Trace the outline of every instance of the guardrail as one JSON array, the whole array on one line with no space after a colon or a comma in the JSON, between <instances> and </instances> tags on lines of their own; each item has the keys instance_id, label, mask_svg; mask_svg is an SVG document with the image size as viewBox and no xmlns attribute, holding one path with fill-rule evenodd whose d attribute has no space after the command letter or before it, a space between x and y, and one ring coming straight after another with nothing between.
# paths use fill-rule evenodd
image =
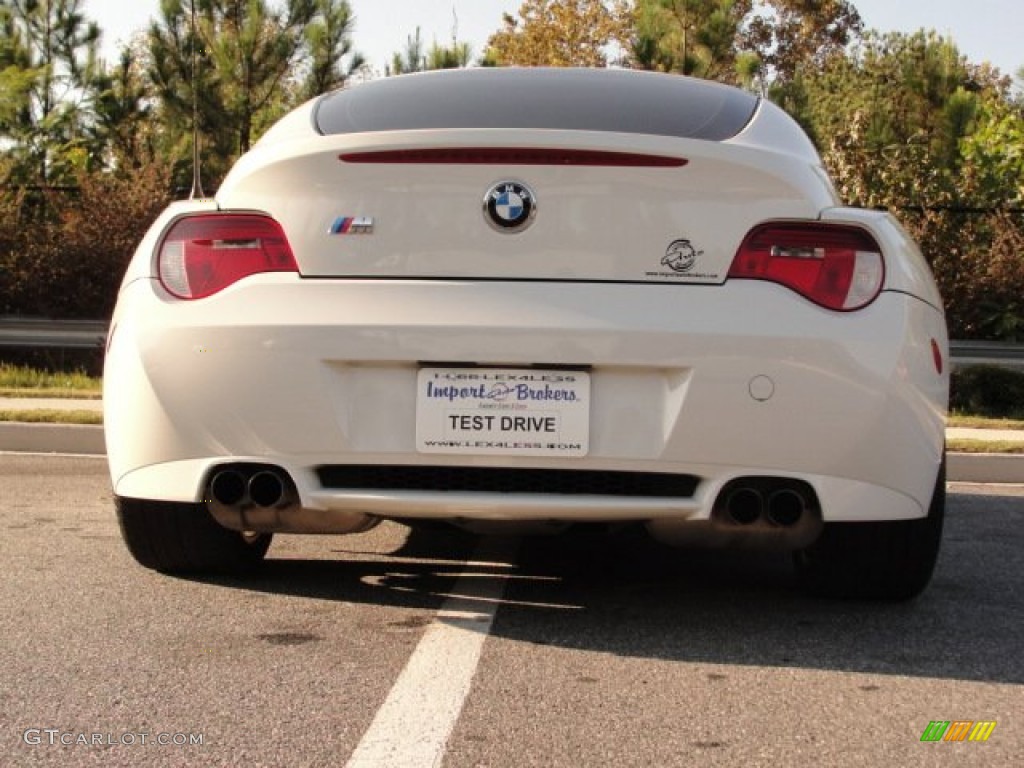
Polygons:
<instances>
[{"instance_id":1,"label":"guardrail","mask_svg":"<svg viewBox=\"0 0 1024 768\"><path fill-rule=\"evenodd\" d=\"M971 341L951 340L950 345L950 354L953 361L957 365L980 364L1001 364L1017 366L1024 366L1024 344L1008 342Z\"/></svg>"},{"instance_id":2,"label":"guardrail","mask_svg":"<svg viewBox=\"0 0 1024 768\"><path fill-rule=\"evenodd\" d=\"M104 346L107 334L108 325L107 321L83 320L57 320L45 318L29 318L5 316L0 318L0 347L80 349L100 349Z\"/></svg>"},{"instance_id":3,"label":"guardrail","mask_svg":"<svg viewBox=\"0 0 1024 768\"><path fill-rule=\"evenodd\" d=\"M106 340L108 325L106 321L96 320L62 320L0 316L0 347L87 349L102 348ZM1020 343L954 340L950 342L951 356L954 364L959 365L987 363L1017 366L1024 366L1024 344Z\"/></svg>"}]
</instances>

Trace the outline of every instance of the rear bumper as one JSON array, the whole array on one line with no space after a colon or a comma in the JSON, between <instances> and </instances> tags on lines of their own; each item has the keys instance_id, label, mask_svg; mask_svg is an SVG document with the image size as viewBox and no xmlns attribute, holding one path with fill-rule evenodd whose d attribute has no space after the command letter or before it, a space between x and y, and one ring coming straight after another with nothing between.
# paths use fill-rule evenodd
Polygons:
<instances>
[{"instance_id":1,"label":"rear bumper","mask_svg":"<svg viewBox=\"0 0 1024 768\"><path fill-rule=\"evenodd\" d=\"M244 281L205 301L167 302L150 279L130 282L120 297L107 357L104 394L106 439L114 490L120 496L183 501L201 501L212 469L222 463L251 461L280 466L293 477L302 507L311 510L359 511L387 517L537 520L706 520L719 489L737 476L800 478L815 488L825 520L903 519L924 516L941 459L948 380L934 368L930 341L947 346L942 314L906 294L885 293L866 310L846 315L825 311L774 285L736 280L719 287L559 283L304 280L293 275L263 275ZM581 366L591 370L590 447L585 458L555 458L425 455L416 452L416 375L423 363L506 366ZM691 474L699 478L693 497L676 498L324 488L317 477L318 466L355 464L544 468Z\"/></svg>"}]
</instances>

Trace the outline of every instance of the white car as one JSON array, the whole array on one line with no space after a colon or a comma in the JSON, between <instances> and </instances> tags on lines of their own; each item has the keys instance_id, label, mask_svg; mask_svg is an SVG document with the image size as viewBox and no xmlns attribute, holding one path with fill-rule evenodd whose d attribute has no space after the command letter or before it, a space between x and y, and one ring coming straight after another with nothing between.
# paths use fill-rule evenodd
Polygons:
<instances>
[{"instance_id":1,"label":"white car","mask_svg":"<svg viewBox=\"0 0 1024 768\"><path fill-rule=\"evenodd\" d=\"M948 340L940 296L919 249L889 214L842 206L815 150L795 122L770 102L738 89L683 77L618 70L468 69L382 79L325 95L287 115L234 167L214 199L175 203L154 223L127 270L111 325L104 381L105 431L113 486L124 540L139 563L164 572L239 571L261 560L273 534L362 532L379 521L446 521L481 532L558 530L575 523L638 523L669 544L772 547L793 551L801 579L814 593L907 599L927 586L938 553L944 506L944 423L948 390Z\"/></svg>"}]
</instances>

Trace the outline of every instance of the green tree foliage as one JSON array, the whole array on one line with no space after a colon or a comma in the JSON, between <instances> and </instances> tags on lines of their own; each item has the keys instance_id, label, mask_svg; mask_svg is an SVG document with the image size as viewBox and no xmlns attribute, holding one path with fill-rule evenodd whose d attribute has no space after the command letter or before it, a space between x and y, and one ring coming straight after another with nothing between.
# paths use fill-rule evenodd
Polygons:
<instances>
[{"instance_id":1,"label":"green tree foliage","mask_svg":"<svg viewBox=\"0 0 1024 768\"><path fill-rule=\"evenodd\" d=\"M95 145L102 148L104 164L111 169L127 168L136 169L158 160L160 138L159 129L154 123L154 107L149 84L144 67L145 53L137 43L122 49L116 67L102 69L92 86L94 114L92 129Z\"/></svg>"},{"instance_id":2,"label":"green tree foliage","mask_svg":"<svg viewBox=\"0 0 1024 768\"><path fill-rule=\"evenodd\" d=\"M973 175L972 183L979 203L994 206L1006 205L1024 208L1024 102L1013 103L989 91L979 101L973 110L975 128L960 141L964 173Z\"/></svg>"},{"instance_id":3,"label":"green tree foliage","mask_svg":"<svg viewBox=\"0 0 1024 768\"><path fill-rule=\"evenodd\" d=\"M82 0L0 0L0 139L12 143L15 161L9 168L11 181L45 184L65 181L75 170L89 164L93 149L87 140L89 114L86 103L97 69L97 49L100 36L99 28L86 20L81 10Z\"/></svg>"},{"instance_id":4,"label":"green tree foliage","mask_svg":"<svg viewBox=\"0 0 1024 768\"><path fill-rule=\"evenodd\" d=\"M632 21L631 55L633 64L640 68L691 75L753 87L758 79L763 90L770 85L778 87L791 82L802 68L816 68L833 56L842 55L846 45L860 34L862 23L853 5L845 0L635 0Z\"/></svg>"},{"instance_id":5,"label":"green tree foliage","mask_svg":"<svg viewBox=\"0 0 1024 768\"><path fill-rule=\"evenodd\" d=\"M420 28L417 27L414 35L407 36L405 47L400 51L394 52L390 65L386 70L387 76L405 74L423 71L426 67L426 58Z\"/></svg>"},{"instance_id":6,"label":"green tree foliage","mask_svg":"<svg viewBox=\"0 0 1024 768\"><path fill-rule=\"evenodd\" d=\"M414 34L407 37L405 48L393 54L391 62L385 72L386 76L405 74L422 71L461 68L469 65L472 55L470 44L457 40L457 33L453 31L451 46L443 46L435 42L425 51L419 27Z\"/></svg>"},{"instance_id":7,"label":"green tree foliage","mask_svg":"<svg viewBox=\"0 0 1024 768\"><path fill-rule=\"evenodd\" d=\"M231 160L251 147L254 132L268 111L276 114L283 99L283 82L302 43L302 27L312 21L314 10L312 0L292 0L283 11L272 11L264 0L194 0L198 17L194 36L190 18L191 0L161 0L160 18L152 23L149 31L150 77L162 106L161 116L180 157L188 157L194 96L198 104L198 127L205 149L204 165L215 179L223 176ZM193 53L197 64L193 73Z\"/></svg>"},{"instance_id":8,"label":"green tree foliage","mask_svg":"<svg viewBox=\"0 0 1024 768\"><path fill-rule=\"evenodd\" d=\"M931 32L921 31L913 34L893 33L882 35L871 33L848 56L832 58L812 77L803 78L802 85L809 97L805 111L790 109L808 126L814 136L829 137L837 135L850 124L850 115L860 112L867 120L864 137L873 149L913 141L927 141L936 153L950 161L956 156L958 143L971 123L972 114L977 105L977 94L986 89L1005 95L1007 83L987 68L969 65L951 40Z\"/></svg>"},{"instance_id":9,"label":"green tree foliage","mask_svg":"<svg viewBox=\"0 0 1024 768\"><path fill-rule=\"evenodd\" d=\"M298 93L302 101L341 87L356 73L364 69L366 65L364 57L353 49L352 32L355 20L348 3L334 0L317 0L317 13L313 21L306 25L304 32L309 61L307 74L302 80Z\"/></svg>"},{"instance_id":10,"label":"green tree foliage","mask_svg":"<svg viewBox=\"0 0 1024 768\"><path fill-rule=\"evenodd\" d=\"M624 44L628 37L630 13L628 5L620 0L609 2L602 0L525 0L518 12L518 18L505 13L501 29L489 38L484 63L490 65L517 66L606 66L609 49Z\"/></svg>"},{"instance_id":11,"label":"green tree foliage","mask_svg":"<svg viewBox=\"0 0 1024 768\"><path fill-rule=\"evenodd\" d=\"M743 73L750 74L750 59L741 58L737 45L741 25L751 8L750 0L636 0L633 18L634 33L631 43L632 62L639 68L734 82L742 79L739 67L743 61Z\"/></svg>"},{"instance_id":12,"label":"green tree foliage","mask_svg":"<svg viewBox=\"0 0 1024 768\"><path fill-rule=\"evenodd\" d=\"M341 58L352 55L351 63L361 67L361 59L352 52L349 31L353 19L347 0L287 0L281 4L258 0L194 0L198 21L194 36L191 23L192 0L162 0L159 19L151 24L148 35L149 75L161 105L161 118L177 158L188 158L194 96L198 103L198 127L204 143L204 165L213 181L219 180L236 157L249 150L255 139L294 103L320 89L338 87L350 74ZM193 50L199 63L193 76ZM184 162L179 163L179 178L184 177Z\"/></svg>"},{"instance_id":13,"label":"green tree foliage","mask_svg":"<svg viewBox=\"0 0 1024 768\"><path fill-rule=\"evenodd\" d=\"M472 49L469 43L463 42L453 39L452 44L447 47L434 42L427 53L426 69L433 70L462 68L468 66L472 57Z\"/></svg>"}]
</instances>

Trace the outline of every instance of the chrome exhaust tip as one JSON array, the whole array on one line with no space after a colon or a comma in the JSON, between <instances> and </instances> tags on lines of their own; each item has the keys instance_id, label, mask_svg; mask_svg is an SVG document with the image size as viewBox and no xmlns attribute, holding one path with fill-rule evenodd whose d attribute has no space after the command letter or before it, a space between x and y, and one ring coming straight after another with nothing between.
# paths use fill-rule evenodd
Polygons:
<instances>
[{"instance_id":1,"label":"chrome exhaust tip","mask_svg":"<svg viewBox=\"0 0 1024 768\"><path fill-rule=\"evenodd\" d=\"M224 470L217 473L211 480L210 491L213 501L224 507L233 507L241 505L245 501L247 488L246 480L243 474L235 470Z\"/></svg>"},{"instance_id":2,"label":"chrome exhaust tip","mask_svg":"<svg viewBox=\"0 0 1024 768\"><path fill-rule=\"evenodd\" d=\"M730 520L738 525L745 526L754 524L761 518L764 510L764 498L760 492L752 488L743 487L735 490L730 493L726 501L726 509Z\"/></svg>"},{"instance_id":3,"label":"chrome exhaust tip","mask_svg":"<svg viewBox=\"0 0 1024 768\"><path fill-rule=\"evenodd\" d=\"M278 473L270 471L262 471L254 473L248 482L248 493L250 498L257 506L267 508L287 505L288 499L288 493L283 479Z\"/></svg>"},{"instance_id":4,"label":"chrome exhaust tip","mask_svg":"<svg viewBox=\"0 0 1024 768\"><path fill-rule=\"evenodd\" d=\"M776 491L769 497L767 507L767 518L770 523L779 527L788 528L797 525L803 516L807 505L804 498L795 490L785 488Z\"/></svg>"}]
</instances>

